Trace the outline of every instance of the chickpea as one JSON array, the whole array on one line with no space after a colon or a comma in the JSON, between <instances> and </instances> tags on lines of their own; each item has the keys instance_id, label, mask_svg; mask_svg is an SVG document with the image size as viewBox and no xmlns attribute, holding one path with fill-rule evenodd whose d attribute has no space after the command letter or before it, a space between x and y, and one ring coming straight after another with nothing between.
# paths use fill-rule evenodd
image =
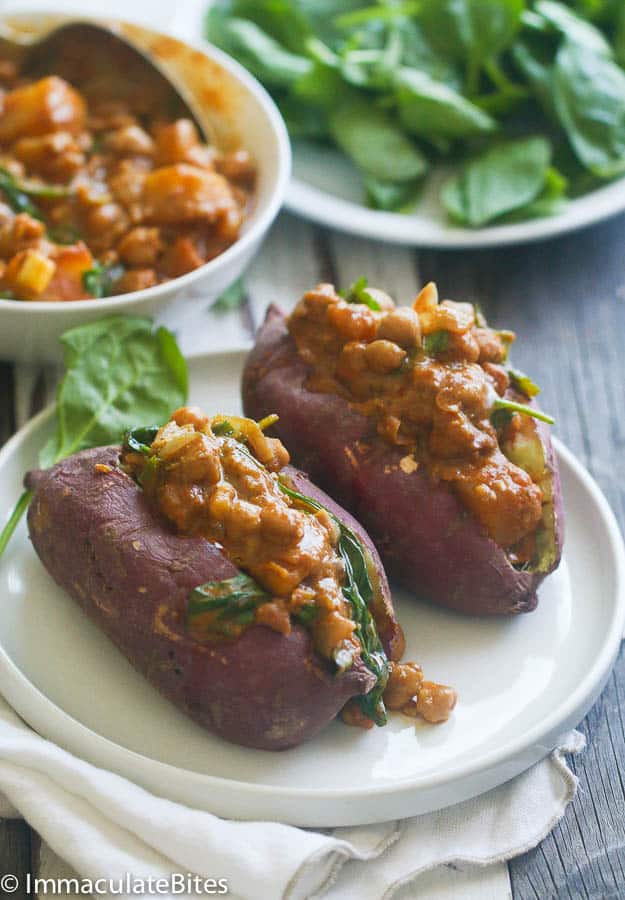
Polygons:
<instances>
[{"instance_id":1,"label":"chickpea","mask_svg":"<svg viewBox=\"0 0 625 900\"><path fill-rule=\"evenodd\" d=\"M159 229L155 227L135 227L124 235L117 247L120 258L128 265L138 267L154 266L163 248Z\"/></svg>"},{"instance_id":2,"label":"chickpea","mask_svg":"<svg viewBox=\"0 0 625 900\"><path fill-rule=\"evenodd\" d=\"M421 668L415 663L410 662L406 663L391 663L390 676L384 694L384 700L388 709L393 710L402 709L411 699L417 695L423 680L423 674Z\"/></svg>"},{"instance_id":3,"label":"chickpea","mask_svg":"<svg viewBox=\"0 0 625 900\"><path fill-rule=\"evenodd\" d=\"M407 350L421 345L421 330L419 317L413 310L407 307L390 310L381 320L378 326L377 338L391 341Z\"/></svg>"},{"instance_id":4,"label":"chickpea","mask_svg":"<svg viewBox=\"0 0 625 900\"><path fill-rule=\"evenodd\" d=\"M377 326L376 316L368 307L358 304L348 304L342 301L327 307L327 321L342 339L346 341L368 341L374 338Z\"/></svg>"},{"instance_id":5,"label":"chickpea","mask_svg":"<svg viewBox=\"0 0 625 900\"><path fill-rule=\"evenodd\" d=\"M454 688L424 680L419 687L415 709L416 714L420 715L427 721L431 723L445 722L456 705L457 694Z\"/></svg>"},{"instance_id":6,"label":"chickpea","mask_svg":"<svg viewBox=\"0 0 625 900\"><path fill-rule=\"evenodd\" d=\"M402 363L406 357L406 351L401 348L394 342L387 340L376 340L366 346L365 355L369 367L375 374L387 374L397 369Z\"/></svg>"}]
</instances>

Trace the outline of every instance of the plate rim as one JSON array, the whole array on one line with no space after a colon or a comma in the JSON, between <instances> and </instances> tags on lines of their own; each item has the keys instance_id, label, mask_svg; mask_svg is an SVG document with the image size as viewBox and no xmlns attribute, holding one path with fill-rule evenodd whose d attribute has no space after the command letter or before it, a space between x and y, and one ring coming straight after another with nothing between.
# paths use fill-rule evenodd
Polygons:
<instances>
[{"instance_id":1,"label":"plate rim","mask_svg":"<svg viewBox=\"0 0 625 900\"><path fill-rule=\"evenodd\" d=\"M492 225L476 229L454 227L432 219L414 223L414 229L435 227L435 232L421 236L409 233L410 214L370 209L363 204L342 198L292 175L285 194L284 208L305 219L341 232L364 238L408 247L435 249L483 249L544 241L578 231L609 219L625 211L625 175L570 201L563 211L555 215L532 219L516 223ZM296 148L292 154L296 160ZM395 229L400 224L406 226Z\"/></svg>"},{"instance_id":2,"label":"plate rim","mask_svg":"<svg viewBox=\"0 0 625 900\"><path fill-rule=\"evenodd\" d=\"M110 760L107 766L112 772L117 760L147 766L153 774L160 775L165 783L168 775L175 773L206 788L213 786L222 790L232 788L257 797L270 796L277 802L310 798L348 801L354 798L360 800L382 795L386 798L409 791L424 792L443 787L496 770L508 760L522 757L548 735L561 734L565 726L606 681L617 655L625 628L625 545L615 516L601 489L583 465L555 436L553 440L559 462L568 467L597 508L606 529L610 554L614 562L615 589L613 613L598 657L566 701L520 736L509 740L473 761L419 776L409 776L391 784L346 788L307 788L260 784L200 772L158 760L126 747L95 731L61 708L29 680L0 644L0 673L8 676L13 684L20 682L22 688L29 695L26 702L30 708L33 701L57 715L57 725L69 728L71 737L94 746L96 753L108 747L117 759ZM52 417L54 407L52 403L29 421L11 437L0 451L0 469L19 446ZM242 358L246 351L239 349L212 353L199 353L188 359L192 365L208 361L213 363L221 358ZM30 713L24 713L7 697L15 712L29 721ZM82 750L70 749L72 754L89 761ZM132 781L136 776L123 775ZM519 772L536 760L532 759ZM5 695L6 683L0 692Z\"/></svg>"}]
</instances>

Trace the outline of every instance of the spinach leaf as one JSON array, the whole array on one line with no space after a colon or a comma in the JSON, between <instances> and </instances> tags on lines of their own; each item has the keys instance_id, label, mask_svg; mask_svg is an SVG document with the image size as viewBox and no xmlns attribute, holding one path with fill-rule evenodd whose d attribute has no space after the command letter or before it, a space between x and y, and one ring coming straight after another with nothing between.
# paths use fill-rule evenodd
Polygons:
<instances>
[{"instance_id":1,"label":"spinach leaf","mask_svg":"<svg viewBox=\"0 0 625 900\"><path fill-rule=\"evenodd\" d=\"M544 111L555 119L557 116L553 99L552 84L552 73L555 50L551 40L545 40L543 36L531 34L525 36L514 44L511 50L511 56L515 64L528 82Z\"/></svg>"},{"instance_id":2,"label":"spinach leaf","mask_svg":"<svg viewBox=\"0 0 625 900\"><path fill-rule=\"evenodd\" d=\"M212 310L218 312L226 312L241 307L245 300L245 287L242 279L240 277L224 291L215 301L212 306Z\"/></svg>"},{"instance_id":3,"label":"spinach leaf","mask_svg":"<svg viewBox=\"0 0 625 900\"><path fill-rule=\"evenodd\" d=\"M338 550L345 566L346 582L342 589L344 596L351 604L353 620L356 626L355 633L361 645L361 656L367 668L375 674L377 679L376 683L369 693L358 698L358 702L363 712L377 725L384 725L386 721L386 713L382 696L388 680L390 670L389 663L378 634L376 624L368 606L373 597L373 590L369 576L364 549L358 537L334 515L329 513L339 528ZM301 494L279 480L278 485L288 496L314 511L325 508L316 501Z\"/></svg>"},{"instance_id":4,"label":"spinach leaf","mask_svg":"<svg viewBox=\"0 0 625 900\"><path fill-rule=\"evenodd\" d=\"M449 332L444 330L437 330L423 337L423 345L426 352L431 355L435 355L446 350L449 342Z\"/></svg>"},{"instance_id":5,"label":"spinach leaf","mask_svg":"<svg viewBox=\"0 0 625 900\"><path fill-rule=\"evenodd\" d=\"M171 333L161 326L155 330L150 319L116 316L73 329L62 335L66 371L57 391L56 408L56 430L41 452L40 463L44 468L80 450L119 441L129 427L166 420L173 409L185 403L188 389L186 364Z\"/></svg>"},{"instance_id":6,"label":"spinach leaf","mask_svg":"<svg viewBox=\"0 0 625 900\"><path fill-rule=\"evenodd\" d=\"M369 206L375 209L390 211L400 211L410 206L416 201L422 185L422 180L398 182L380 180L368 175L363 178L366 194L366 199Z\"/></svg>"},{"instance_id":7,"label":"spinach leaf","mask_svg":"<svg viewBox=\"0 0 625 900\"><path fill-rule=\"evenodd\" d=\"M361 276L346 290L339 291L340 296L349 303L362 304L375 311L380 311L380 304L370 295L366 289L368 285L368 281L365 276Z\"/></svg>"},{"instance_id":8,"label":"spinach leaf","mask_svg":"<svg viewBox=\"0 0 625 900\"><path fill-rule=\"evenodd\" d=\"M260 80L273 87L288 86L311 70L312 64L310 60L285 48L274 38L262 30L255 22L241 18L226 18L219 14L218 10L210 10L207 19L207 37L234 56Z\"/></svg>"},{"instance_id":9,"label":"spinach leaf","mask_svg":"<svg viewBox=\"0 0 625 900\"><path fill-rule=\"evenodd\" d=\"M36 219L43 220L42 213L35 204L33 204L26 192L19 186L15 177L5 167L0 167L0 189L4 195L9 206L17 213L26 213Z\"/></svg>"},{"instance_id":10,"label":"spinach leaf","mask_svg":"<svg viewBox=\"0 0 625 900\"><path fill-rule=\"evenodd\" d=\"M362 40L354 46L354 42L346 44L340 56L340 71L347 82L356 86L374 89L385 89L391 85L395 69L399 66L403 53L403 43L401 33L395 26L387 30L384 41L380 46L367 46L371 41L366 41L363 47Z\"/></svg>"},{"instance_id":11,"label":"spinach leaf","mask_svg":"<svg viewBox=\"0 0 625 900\"><path fill-rule=\"evenodd\" d=\"M289 49L299 52L305 38L310 32L309 25L291 0L215 0L208 5L204 25L206 38L221 46L223 37L222 26L228 19L236 18L245 19L253 22L261 29Z\"/></svg>"},{"instance_id":12,"label":"spinach leaf","mask_svg":"<svg viewBox=\"0 0 625 900\"><path fill-rule=\"evenodd\" d=\"M187 628L226 635L237 632L232 626L251 624L254 620L254 614L257 607L272 598L248 574L242 573L222 581L212 581L194 588L188 598L187 613ZM204 627L200 617L211 612L210 624Z\"/></svg>"},{"instance_id":13,"label":"spinach leaf","mask_svg":"<svg viewBox=\"0 0 625 900\"><path fill-rule=\"evenodd\" d=\"M545 182L541 191L538 196L527 204L519 207L501 217L498 221L506 223L524 221L529 219L545 217L559 213L566 207L568 200L566 195L569 184L568 180L556 167L550 166L545 172Z\"/></svg>"},{"instance_id":14,"label":"spinach leaf","mask_svg":"<svg viewBox=\"0 0 625 900\"><path fill-rule=\"evenodd\" d=\"M358 96L351 96L344 102L339 104L329 115L329 126L333 137L342 149L365 174L381 181L412 182L424 175L428 166L427 160L421 152L394 122L387 113L375 107L368 101Z\"/></svg>"},{"instance_id":15,"label":"spinach leaf","mask_svg":"<svg viewBox=\"0 0 625 900\"><path fill-rule=\"evenodd\" d=\"M534 6L534 13L540 16L549 26L557 31L569 41L574 43L590 52L612 56L612 51L610 45L601 31L590 22L578 15L568 7L555 0L537 0Z\"/></svg>"},{"instance_id":16,"label":"spinach leaf","mask_svg":"<svg viewBox=\"0 0 625 900\"><path fill-rule=\"evenodd\" d=\"M454 221L474 227L479 227L507 213L525 206L538 197L545 184L551 155L551 148L548 141L540 136L510 141L497 145L469 162L459 174L451 178L443 187L442 198L450 218Z\"/></svg>"},{"instance_id":17,"label":"spinach leaf","mask_svg":"<svg viewBox=\"0 0 625 900\"><path fill-rule=\"evenodd\" d=\"M104 297L111 296L115 290L115 283L123 274L125 270L121 264L103 265L96 261L92 269L85 271L82 276L82 280L85 290L95 298L99 299Z\"/></svg>"},{"instance_id":18,"label":"spinach leaf","mask_svg":"<svg viewBox=\"0 0 625 900\"><path fill-rule=\"evenodd\" d=\"M496 130L497 126L494 119L466 98L446 85L433 79L425 73L413 69L403 68L395 76L395 93L400 121L406 130L420 137L431 140L435 138L465 138L490 133Z\"/></svg>"},{"instance_id":19,"label":"spinach leaf","mask_svg":"<svg viewBox=\"0 0 625 900\"><path fill-rule=\"evenodd\" d=\"M66 371L57 391L55 432L40 452L39 464L43 469L80 450L119 441L130 428L138 441L146 443L152 428L142 433L133 428L137 422L145 424L166 419L172 410L185 402L188 394L187 368L173 335L162 326L154 331L151 319L117 316L74 328L62 336ZM32 497L31 491L24 491L0 534L0 557Z\"/></svg>"},{"instance_id":20,"label":"spinach leaf","mask_svg":"<svg viewBox=\"0 0 625 900\"><path fill-rule=\"evenodd\" d=\"M524 0L425 0L418 20L433 47L441 53L465 63L466 69L466 88L469 95L477 92L480 69L485 61L498 55L510 45L521 25L521 15L525 5Z\"/></svg>"},{"instance_id":21,"label":"spinach leaf","mask_svg":"<svg viewBox=\"0 0 625 900\"><path fill-rule=\"evenodd\" d=\"M605 55L589 52L584 46L566 40L558 51L553 72L553 91L555 108L562 126L579 161L592 173L602 178L612 178L625 172L625 72L614 62Z\"/></svg>"},{"instance_id":22,"label":"spinach leaf","mask_svg":"<svg viewBox=\"0 0 625 900\"><path fill-rule=\"evenodd\" d=\"M146 456L151 455L151 446L159 429L159 426L141 426L134 427L126 431L123 440L124 445L128 447L132 450Z\"/></svg>"}]
</instances>

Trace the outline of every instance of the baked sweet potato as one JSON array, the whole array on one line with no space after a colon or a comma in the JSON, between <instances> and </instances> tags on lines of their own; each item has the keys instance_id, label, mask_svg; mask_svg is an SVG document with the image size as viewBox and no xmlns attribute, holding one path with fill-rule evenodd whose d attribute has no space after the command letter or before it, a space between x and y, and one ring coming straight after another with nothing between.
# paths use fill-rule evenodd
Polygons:
<instances>
[{"instance_id":1,"label":"baked sweet potato","mask_svg":"<svg viewBox=\"0 0 625 900\"><path fill-rule=\"evenodd\" d=\"M471 304L440 303L432 284L418 296L413 309L397 308L384 293L361 286L344 300L329 285L321 285L306 294L289 319L275 306L270 307L245 366L242 388L245 413L256 417L276 413L275 433L288 444L293 460L363 524L373 539L389 574L424 599L468 614L508 614L531 611L536 606L538 585L559 564L563 537L563 516L557 464L546 424L533 418L535 385L507 364L507 345L515 336L490 330Z\"/></svg>"},{"instance_id":2,"label":"baked sweet potato","mask_svg":"<svg viewBox=\"0 0 625 900\"><path fill-rule=\"evenodd\" d=\"M360 525L298 471L289 466L279 442L266 439L254 423L255 447L228 437L236 420L219 419L218 426L194 410L182 410L145 445L132 435L123 449L117 446L83 451L44 471L29 472L25 483L34 493L27 518L34 549L53 578L107 634L133 665L181 710L228 741L269 750L287 749L309 738L330 722L351 698L371 698L388 676L403 650L403 636L394 616L387 581L375 548ZM329 595L333 571L342 586L346 573L331 555L339 530L357 544L354 566L360 558L366 571L346 582L350 590L368 582L371 589L366 620L372 642L352 627L337 648L323 649L337 629L347 624L338 613L358 617L346 599L323 605L319 583ZM304 514L315 529L291 545L278 534L279 528L301 529ZM316 551L307 545L327 534L323 571L309 563ZM288 564L295 570L296 591L281 590L274 585L288 576ZM444 713L453 707L454 695L443 692L439 697ZM381 660L382 670L377 672L364 648ZM206 474L216 459L220 466L216 480ZM231 488L226 506L220 506L225 487ZM384 716L380 691L374 708ZM264 455L271 474L254 454ZM260 511L256 531L249 522ZM271 521L263 517L272 500ZM259 500L263 484L269 499ZM300 581L303 564L309 574Z\"/></svg>"}]
</instances>

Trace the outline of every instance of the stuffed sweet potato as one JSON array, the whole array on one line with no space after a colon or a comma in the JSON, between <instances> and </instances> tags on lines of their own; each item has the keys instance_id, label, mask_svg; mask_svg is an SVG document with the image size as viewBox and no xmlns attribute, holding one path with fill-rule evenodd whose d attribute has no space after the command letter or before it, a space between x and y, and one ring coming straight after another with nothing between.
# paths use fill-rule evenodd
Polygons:
<instances>
[{"instance_id":1,"label":"stuffed sweet potato","mask_svg":"<svg viewBox=\"0 0 625 900\"><path fill-rule=\"evenodd\" d=\"M342 710L346 721L364 725L385 723L384 694L388 706L435 721L446 718L456 698L452 690L425 682L417 665L399 663L404 641L393 612L387 581L376 551L362 527L290 465L281 441L266 437L257 423L242 419L204 416L195 408L181 408L164 427L130 432L123 446L82 451L45 471L29 472L25 482L34 493L27 521L34 548L52 576L161 692L201 724L232 742L270 750L289 748L314 735Z\"/></svg>"},{"instance_id":2,"label":"stuffed sweet potato","mask_svg":"<svg viewBox=\"0 0 625 900\"><path fill-rule=\"evenodd\" d=\"M536 385L508 365L508 346L515 335L491 330L473 305L439 300L434 284L426 285L411 308L397 308L387 295L360 282L344 297L336 293L332 285L321 285L306 294L288 319L275 307L270 308L245 367L242 388L245 413L251 415L279 414L275 432L289 445L294 461L350 511L368 530L390 575L420 596L438 604L471 614L510 614L533 610L537 602L536 587L560 562L563 523L558 471L544 416L533 404Z\"/></svg>"}]
</instances>

